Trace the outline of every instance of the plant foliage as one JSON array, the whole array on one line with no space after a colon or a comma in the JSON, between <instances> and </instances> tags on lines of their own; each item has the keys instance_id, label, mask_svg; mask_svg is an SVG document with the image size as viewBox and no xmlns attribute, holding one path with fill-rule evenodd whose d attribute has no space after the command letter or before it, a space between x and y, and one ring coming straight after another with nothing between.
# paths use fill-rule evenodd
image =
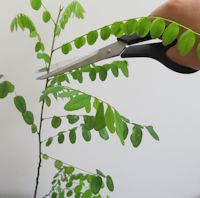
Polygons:
<instances>
[{"instance_id":1,"label":"plant foliage","mask_svg":"<svg viewBox=\"0 0 200 198\"><path fill-rule=\"evenodd\" d=\"M63 144L67 141L72 144L77 143L78 133L82 134L83 141L87 142L91 141L94 133L98 133L100 138L105 141L108 141L112 135L116 135L123 146L129 138L133 147L137 147L141 145L142 139L145 132L148 132L152 138L159 141L159 137L152 126L146 126L134 123L129 120L110 104L94 96L72 88L68 86L72 79L82 83L86 73L91 81L99 80L104 82L111 74L116 78L122 73L125 77L129 77L128 62L125 60L116 60L111 63L107 63L103 65L95 64L87 65L81 68L65 74L60 75L46 81L45 88L40 98L42 104L40 122L36 125L33 113L28 109L26 101L24 97L16 94L14 97L14 104L16 108L21 115L26 124L30 126L32 133L38 134L40 148L43 146L50 147L53 143L58 144ZM85 12L84 8L78 0L72 0L65 8L60 7L56 21L53 17L52 13L47 9L42 0L30 0L30 4L33 10L37 11L42 10L42 16L41 18L44 23L52 22L53 26L53 33L52 48L49 54L45 52L45 46L38 31L33 21L26 14L20 13L12 20L10 28L12 32L19 29L29 31L29 37L37 39L34 48L36 53L36 57L44 62L44 66L38 72L49 72L54 51L61 49L62 54L67 55L75 48L79 49L87 45L94 45L99 38L103 41L108 40L111 36L118 37L125 35L129 35L136 34L140 37L144 37L149 34L152 39L161 39L164 46L169 45L176 40L178 41L178 50L182 56L186 56L196 47L197 56L200 60L200 45L196 38L199 34L173 21L159 17L144 17L128 19L129 20L118 21L89 32L63 44L59 47L55 48L55 40L65 28L70 18L75 17L83 20ZM41 160L53 159L56 173L53 177L51 191L47 194L53 198L62 197L102 198L102 190L107 190L112 193L115 189L113 180L110 175L106 175L101 171L97 169L95 174L68 164L52 157L47 154L43 154L40 149L40 159L38 166L38 172L34 197L36 197L39 180L39 171L41 167ZM66 115L56 115L52 114L52 118L44 118L44 109L45 105L49 107L58 100L62 100L65 104L62 108L66 111ZM14 92L14 85L8 81L5 80L3 75L0 75L0 99L6 98L9 94ZM41 138L42 126L45 119L50 119L52 128L59 131L55 135L43 140ZM71 127L65 131L58 130L66 121ZM74 112L78 111L85 112L81 115ZM180 30L181 27L185 29L181 34Z\"/></svg>"}]
</instances>

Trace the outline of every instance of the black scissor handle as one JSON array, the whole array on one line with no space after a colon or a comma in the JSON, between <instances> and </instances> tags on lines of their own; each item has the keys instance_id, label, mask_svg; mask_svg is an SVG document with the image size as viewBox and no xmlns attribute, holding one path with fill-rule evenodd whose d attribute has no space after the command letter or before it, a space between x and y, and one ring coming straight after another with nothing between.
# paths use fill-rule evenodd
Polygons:
<instances>
[{"instance_id":1,"label":"black scissor handle","mask_svg":"<svg viewBox=\"0 0 200 198\"><path fill-rule=\"evenodd\" d=\"M147 36L146 36L142 38L140 37L136 34L131 34L133 35L125 35L119 38L117 38L117 40L125 43L128 45L131 45L142 42L149 40L150 40L152 39L149 33Z\"/></svg>"},{"instance_id":2,"label":"black scissor handle","mask_svg":"<svg viewBox=\"0 0 200 198\"><path fill-rule=\"evenodd\" d=\"M187 66L178 64L173 61L166 56L166 52L170 47L174 46L177 42L177 40L174 41L174 42L167 46L163 46L162 42L147 44L138 45L132 46L127 47L121 55L122 58L133 57L147 57L152 58L159 61L160 62L168 68L179 73L188 74L194 73L198 71ZM153 39L150 37L149 33L146 37L142 38L139 37L135 34L132 35L125 35L120 38L118 38L118 41L121 41L127 43L127 45L130 45Z\"/></svg>"},{"instance_id":3,"label":"black scissor handle","mask_svg":"<svg viewBox=\"0 0 200 198\"><path fill-rule=\"evenodd\" d=\"M123 53L121 55L122 58L135 57L147 57L152 58L159 61L160 62L168 68L176 72L186 74L190 74L199 71L188 67L187 66L178 64L173 61L166 56L166 51L171 47L176 44L176 41L171 44L167 46L163 46L163 45L161 42L157 43L147 44L131 46L125 49Z\"/></svg>"}]
</instances>

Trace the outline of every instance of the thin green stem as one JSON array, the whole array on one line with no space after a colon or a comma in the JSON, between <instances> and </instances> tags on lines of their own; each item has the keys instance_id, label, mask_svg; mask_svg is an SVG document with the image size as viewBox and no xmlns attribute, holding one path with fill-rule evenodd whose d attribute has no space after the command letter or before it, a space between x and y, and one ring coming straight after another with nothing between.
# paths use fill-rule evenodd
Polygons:
<instances>
[{"instance_id":1,"label":"thin green stem","mask_svg":"<svg viewBox=\"0 0 200 198\"><path fill-rule=\"evenodd\" d=\"M56 23L54 19L53 19L51 15L51 20L54 24L55 26L56 24ZM48 10L44 4L42 2L42 7L46 10Z\"/></svg>"},{"instance_id":2,"label":"thin green stem","mask_svg":"<svg viewBox=\"0 0 200 198\"><path fill-rule=\"evenodd\" d=\"M74 127L65 131L62 131L63 134L69 132L73 129L77 129L81 127L82 127L82 125L78 125L80 126ZM48 141L49 138L46 139L41 141L42 144L47 141ZM51 137L52 138L54 139L54 138L59 136L59 134L57 134Z\"/></svg>"},{"instance_id":3,"label":"thin green stem","mask_svg":"<svg viewBox=\"0 0 200 198\"><path fill-rule=\"evenodd\" d=\"M68 116L66 115L59 115L56 117L65 118ZM47 117L43 118L43 120L48 120L54 118L52 117ZM86 115L79 115L81 114L77 115L79 114L73 114L73 116L85 117L84 116Z\"/></svg>"},{"instance_id":4,"label":"thin green stem","mask_svg":"<svg viewBox=\"0 0 200 198\"><path fill-rule=\"evenodd\" d=\"M64 162L62 161L63 164L74 168L83 172L93 175L98 175L94 173L83 169L73 165L66 162ZM48 155L49 159L56 161L59 160L53 157L49 156ZM41 154L43 154L42 152Z\"/></svg>"},{"instance_id":5,"label":"thin green stem","mask_svg":"<svg viewBox=\"0 0 200 198\"><path fill-rule=\"evenodd\" d=\"M39 150L39 159L37 173L35 189L34 194L34 198L36 198L37 194L37 192L39 184L39 179L41 166L42 160L41 156L42 150L41 133L43 120L44 106L44 102L43 100L41 108L40 121L38 134ZM53 54L53 50L55 42L56 34L57 25L60 17L60 15L62 11L62 10L60 7L56 23L54 25L54 31L52 45L50 55L50 60L49 65L47 70L47 74L49 72L52 58ZM45 84L45 88L46 90L49 80L50 79L47 79Z\"/></svg>"}]
</instances>

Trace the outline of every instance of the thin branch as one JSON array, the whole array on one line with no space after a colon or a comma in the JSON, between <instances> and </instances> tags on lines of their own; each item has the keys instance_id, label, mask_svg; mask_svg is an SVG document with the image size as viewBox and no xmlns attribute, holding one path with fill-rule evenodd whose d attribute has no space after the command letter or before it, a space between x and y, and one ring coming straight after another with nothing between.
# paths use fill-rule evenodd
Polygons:
<instances>
[{"instance_id":1,"label":"thin branch","mask_svg":"<svg viewBox=\"0 0 200 198\"><path fill-rule=\"evenodd\" d=\"M41 108L40 123L38 134L39 148L39 159L37 173L35 189L34 194L34 198L36 198L37 194L38 187L39 183L39 179L41 166L42 161L41 156L42 150L41 133L43 118L44 106L44 102L43 100ZM54 31L52 45L51 49L50 58L49 64L47 72L49 72L52 58L53 54L53 49L54 47L56 34L57 24L59 20L60 16L62 10L59 7L59 11L58 15L57 20L54 26ZM46 89L49 81L47 78L45 85L45 89Z\"/></svg>"},{"instance_id":2,"label":"thin branch","mask_svg":"<svg viewBox=\"0 0 200 198\"><path fill-rule=\"evenodd\" d=\"M55 26L56 24L56 23L54 19L53 19L51 15L51 20L54 24ZM44 4L42 2L42 7L46 10L48 10Z\"/></svg>"},{"instance_id":3,"label":"thin branch","mask_svg":"<svg viewBox=\"0 0 200 198\"><path fill-rule=\"evenodd\" d=\"M78 125L80 126L74 127L65 131L62 131L63 134L69 132L73 129L77 129L81 127L83 125ZM42 143L42 144L47 141L48 141L49 138L46 139L40 142ZM57 134L51 137L52 138L54 139L56 136L57 138L59 134Z\"/></svg>"},{"instance_id":4,"label":"thin branch","mask_svg":"<svg viewBox=\"0 0 200 198\"><path fill-rule=\"evenodd\" d=\"M62 161L62 163L68 166L70 166L76 169L91 175L98 175L94 173L83 169L73 165L66 162ZM49 156L48 155L49 159L55 160L53 161L59 160L53 157ZM42 155L44 154L42 153L41 153Z\"/></svg>"},{"instance_id":5,"label":"thin branch","mask_svg":"<svg viewBox=\"0 0 200 198\"><path fill-rule=\"evenodd\" d=\"M82 115L78 114L80 115L75 114L71 115L73 114L67 114L69 115L81 117L84 117L86 115ZM57 117L63 118L67 117L67 115L58 115ZM45 117L47 118L43 118L43 120L48 120L54 118L52 117Z\"/></svg>"}]
</instances>

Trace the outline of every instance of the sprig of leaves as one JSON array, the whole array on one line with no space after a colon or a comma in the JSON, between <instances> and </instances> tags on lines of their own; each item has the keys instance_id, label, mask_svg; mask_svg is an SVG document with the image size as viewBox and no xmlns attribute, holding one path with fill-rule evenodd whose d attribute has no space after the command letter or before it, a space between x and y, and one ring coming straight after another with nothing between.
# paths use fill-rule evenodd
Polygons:
<instances>
[{"instance_id":1,"label":"sprig of leaves","mask_svg":"<svg viewBox=\"0 0 200 198\"><path fill-rule=\"evenodd\" d=\"M108 77L109 72L116 78L119 76L120 72L126 77L130 76L129 75L128 64L128 62L123 60L118 60L120 61L113 61L112 63L108 64L101 65L96 65L92 64L87 66L82 67L79 69L73 70L72 72L56 76L51 80L51 86L56 85L63 85L63 83L70 83L70 75L73 80L77 80L80 83L82 83L84 79L84 74L88 74L90 80L93 81L97 80L97 76L101 81L105 81Z\"/></svg>"},{"instance_id":2,"label":"sprig of leaves","mask_svg":"<svg viewBox=\"0 0 200 198\"><path fill-rule=\"evenodd\" d=\"M140 145L142 138L142 131L145 127L154 139L158 141L159 139L158 135L157 135L152 126L148 126L148 127L133 123L132 123L118 112L116 109L109 104L93 96L80 91L68 87L62 86L53 86L55 87L50 87L45 90L42 97L44 98L51 94L57 99L61 97L67 99L68 101L64 107L65 111L75 111L83 109L90 114L92 106L95 112L95 116L87 115L83 116L84 120L84 124L82 124L82 135L85 141L91 141L91 130L95 130L95 131L99 132L101 138L105 140L109 139L108 130L111 134L116 133L120 140L123 146L128 134L129 129L127 125L129 124L133 126L133 131L130 139L134 147L138 147ZM80 119L78 115L72 116L67 115L70 123L76 123ZM76 137L75 133L76 129L74 129L72 133L71 137ZM57 121L59 119L56 117ZM70 141L73 142L75 141Z\"/></svg>"},{"instance_id":3,"label":"sprig of leaves","mask_svg":"<svg viewBox=\"0 0 200 198\"><path fill-rule=\"evenodd\" d=\"M27 110L27 107L26 102L23 96L15 96L14 99L14 104L17 109L21 114L26 124L31 126L31 129L32 133L36 133L37 131L37 126L34 122L34 116L32 112Z\"/></svg>"},{"instance_id":4,"label":"sprig of leaves","mask_svg":"<svg viewBox=\"0 0 200 198\"><path fill-rule=\"evenodd\" d=\"M9 93L13 93L15 88L13 84L10 82L6 80L0 83L0 99L3 99L7 97ZM0 75L0 79L3 78L3 75Z\"/></svg>"},{"instance_id":5,"label":"sprig of leaves","mask_svg":"<svg viewBox=\"0 0 200 198\"><path fill-rule=\"evenodd\" d=\"M92 197L96 197L100 198L102 197L101 192L106 187L111 192L115 191L114 190L114 184L111 176L109 175L106 176L103 172L97 169L95 174L73 166L65 163L61 161L48 156L47 154L43 154L43 159L46 160L50 159L54 160L54 167L55 167L57 171L53 178L52 182L51 197L64 197L65 193L68 197L81 197L85 198ZM78 169L82 171L78 173ZM106 196L109 197L109 195Z\"/></svg>"},{"instance_id":6,"label":"sprig of leaves","mask_svg":"<svg viewBox=\"0 0 200 198\"><path fill-rule=\"evenodd\" d=\"M68 4L66 8L64 10L60 19L59 24L62 29L65 29L66 24L67 24L70 17L73 16L74 16L79 19L83 19L84 17L85 10L84 9L80 2L76 0L73 0L72 2Z\"/></svg>"},{"instance_id":7,"label":"sprig of leaves","mask_svg":"<svg viewBox=\"0 0 200 198\"><path fill-rule=\"evenodd\" d=\"M112 35L116 37L120 37L124 35L128 35L137 34L140 38L144 37L149 34L152 39L158 38L162 40L163 45L165 46L169 45L177 39L178 41L178 50L181 56L185 56L191 52L195 45L197 46L196 51L197 56L200 60L200 43L196 43L197 41L196 37L200 35L200 34L174 21L170 20L160 17L154 17L150 16L148 17L144 17L134 18L126 20L115 22L113 23L89 32L86 34L78 37L71 41L64 44L60 47L59 47L54 50L62 49L63 54L67 54L71 51L73 42L76 48L80 48L87 44L91 45L95 44L98 38L100 38L105 41ZM180 28L184 29L183 33L180 32Z\"/></svg>"}]
</instances>

